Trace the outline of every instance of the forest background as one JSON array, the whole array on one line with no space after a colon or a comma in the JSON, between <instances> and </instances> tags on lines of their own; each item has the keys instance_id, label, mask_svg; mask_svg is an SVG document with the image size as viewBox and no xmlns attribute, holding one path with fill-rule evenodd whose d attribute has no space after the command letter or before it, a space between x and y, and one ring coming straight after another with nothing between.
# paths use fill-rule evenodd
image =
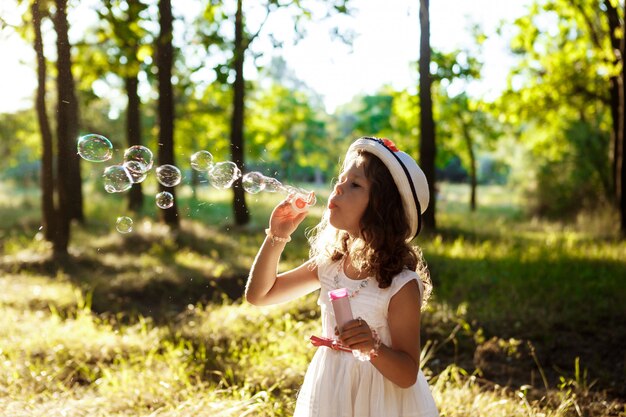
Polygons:
<instances>
[{"instance_id":1,"label":"forest background","mask_svg":"<svg viewBox=\"0 0 626 417\"><path fill-rule=\"evenodd\" d=\"M398 39L398 43L420 43L420 54L415 57L416 86L404 90L385 85L329 112L318 94L295 76L279 54L261 68L254 45L263 36L279 51L282 42L262 28L273 13L290 13L296 39L330 15L351 15L350 0L291 2L202 1L201 13L190 19L168 1L94 1L94 21L76 38L70 37L69 19L77 6L70 1L15 1L24 21L17 25L2 19L2 30L21 34L36 50L38 83L34 108L0 114L2 205L3 334L0 346L0 407L6 415L249 415L288 415L310 351L304 343L319 321L313 299L260 312L241 302L242 285L277 195L246 195L239 180L230 190L213 190L205 176L189 168L189 157L198 150L209 150L217 161L233 160L244 173L254 170L317 191L320 200L306 226L311 227L320 216L342 151L361 134L388 137L418 160L429 178L434 198L425 218L426 232L417 240L430 264L436 292L425 313L423 363L443 415L625 415L626 376L626 313L623 307L626 248L624 137L624 5L616 1L576 1L538 0L491 37L506 34L517 59L504 90L490 98L467 94L484 73L481 45L488 39L480 26L471 27L472 46L462 50L442 51L430 48L428 2L420 1L420 39ZM102 165L82 161L75 152L78 136L99 133L113 141L117 162L127 147L143 144L154 151L157 165L174 164L182 169L185 181L178 188L163 187L151 176L125 194L107 194L102 187ZM306 257L305 236L298 236L280 267L293 266ZM159 190L174 193L176 204L168 210L156 209L151 198ZM126 236L115 231L115 219L123 214L134 218L135 230ZM349 45L355 35L336 27L329 36ZM244 78L244 65L257 66L257 79Z\"/></svg>"}]
</instances>

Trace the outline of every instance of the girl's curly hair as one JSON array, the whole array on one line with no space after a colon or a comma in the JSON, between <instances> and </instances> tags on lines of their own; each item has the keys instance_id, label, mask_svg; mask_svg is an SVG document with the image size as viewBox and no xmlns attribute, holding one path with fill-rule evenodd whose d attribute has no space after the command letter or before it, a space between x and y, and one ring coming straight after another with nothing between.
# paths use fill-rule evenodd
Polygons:
<instances>
[{"instance_id":1,"label":"girl's curly hair","mask_svg":"<svg viewBox=\"0 0 626 417\"><path fill-rule=\"evenodd\" d=\"M360 158L370 185L369 203L361 219L361 235L359 239L352 239L347 232L335 229L328 221L327 212L316 229L316 233L309 236L311 243L311 256L321 263L340 260L349 253L352 261L357 268L374 272L379 288L389 288L394 277L406 267L418 273L424 285L424 293L422 299L422 306L427 301L432 289L429 273L420 249L407 243L410 231L400 194L388 169L378 157L359 149L353 157L344 161L343 170L355 159Z\"/></svg>"}]
</instances>

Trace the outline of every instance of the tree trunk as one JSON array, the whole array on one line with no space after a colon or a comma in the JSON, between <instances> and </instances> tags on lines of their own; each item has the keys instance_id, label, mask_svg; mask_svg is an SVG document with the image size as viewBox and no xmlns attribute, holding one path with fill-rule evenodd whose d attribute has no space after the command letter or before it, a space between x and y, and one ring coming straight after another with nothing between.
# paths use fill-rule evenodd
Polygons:
<instances>
[{"instance_id":1,"label":"tree trunk","mask_svg":"<svg viewBox=\"0 0 626 417\"><path fill-rule=\"evenodd\" d=\"M69 46L66 0L55 0L56 10L53 21L57 38L57 158L57 182L58 202L56 235L53 243L55 256L66 256L70 237L70 223L73 218L80 218L82 214L77 211L77 203L82 207L82 194L76 188L74 175L76 175L75 167L78 156L75 149L77 130L77 105L74 90L74 83L71 71L70 44Z\"/></svg>"},{"instance_id":2,"label":"tree trunk","mask_svg":"<svg viewBox=\"0 0 626 417\"><path fill-rule=\"evenodd\" d=\"M431 57L431 52L429 40L430 33L429 12L429 0L420 0L420 22L421 34L420 38L419 79L420 114L421 130L420 153L420 165L425 174L428 181L430 196L430 200L429 207L424 214L423 218L424 226L432 231L436 229L436 176L435 165L436 153L435 130L432 108L431 85L430 65Z\"/></svg>"},{"instance_id":3,"label":"tree trunk","mask_svg":"<svg viewBox=\"0 0 626 417\"><path fill-rule=\"evenodd\" d=\"M71 47L68 36L69 28L67 17L67 0L56 0L56 11L54 21L55 30L57 35L57 59L58 111L57 138L59 151L58 158L59 175L58 181L65 184L65 190L59 189L60 193L59 197L60 203L59 211L66 211L69 222L73 219L84 221L83 208L82 183L80 172L80 158L76 151L76 146L79 128L78 105L75 92L75 84L72 72Z\"/></svg>"},{"instance_id":4,"label":"tree trunk","mask_svg":"<svg viewBox=\"0 0 626 417\"><path fill-rule=\"evenodd\" d=\"M464 138L468 152L470 163L470 209L473 213L476 209L476 201L477 179L477 170L475 154L473 148L473 141L467 125L464 120L461 120L461 124Z\"/></svg>"},{"instance_id":5,"label":"tree trunk","mask_svg":"<svg viewBox=\"0 0 626 417\"><path fill-rule=\"evenodd\" d=\"M54 204L54 188L53 149L53 136L46 110L46 62L43 47L41 28L41 13L39 0L33 0L31 4L32 21L34 32L34 49L36 53L37 63L37 77L38 81L36 99L36 111L42 140L41 185L42 224L46 241L54 242L54 237L56 234L56 216Z\"/></svg>"},{"instance_id":6,"label":"tree trunk","mask_svg":"<svg viewBox=\"0 0 626 417\"><path fill-rule=\"evenodd\" d=\"M623 117L620 111L621 82L619 77L611 77L610 82L610 109L612 120L610 136L611 140L611 148L612 174L611 178L612 186L612 195L611 197L617 199L619 194L619 171L618 164L620 159L619 154L620 144L622 141L620 136L623 134L621 130L621 123L620 118Z\"/></svg>"},{"instance_id":7,"label":"tree trunk","mask_svg":"<svg viewBox=\"0 0 626 417\"><path fill-rule=\"evenodd\" d=\"M174 105L173 88L171 80L173 63L173 48L172 44L173 32L173 20L171 0L159 0L159 15L160 31L157 41L157 60L159 92L158 109L159 138L158 149L158 160L160 165L167 164L175 165L174 154ZM162 220L167 224L178 229L179 224L177 204L174 198L175 204L170 208L161 210ZM175 197L175 189L159 185L160 190L171 192Z\"/></svg>"},{"instance_id":8,"label":"tree trunk","mask_svg":"<svg viewBox=\"0 0 626 417\"><path fill-rule=\"evenodd\" d=\"M140 107L140 100L138 94L138 82L137 73L125 77L125 86L128 100L126 120L127 142L129 147L136 145L141 145L141 130ZM135 183L129 191L128 200L129 209L135 212L140 211L143 205L142 183Z\"/></svg>"},{"instance_id":9,"label":"tree trunk","mask_svg":"<svg viewBox=\"0 0 626 417\"><path fill-rule=\"evenodd\" d=\"M618 136L619 139L616 148L616 152L617 160L615 164L617 168L617 174L615 177L619 182L617 187L620 217L620 231L622 238L626 238L626 148L625 140L626 136L626 60L623 59L626 52L626 37L622 36L620 48L621 53L622 65L621 79L622 83L621 87L620 104L620 133ZM626 33L626 19L622 19L622 34ZM622 6L626 8L626 0Z\"/></svg>"},{"instance_id":10,"label":"tree trunk","mask_svg":"<svg viewBox=\"0 0 626 417\"><path fill-rule=\"evenodd\" d=\"M237 0L237 7L235 25L234 63L235 75L233 101L233 114L231 120L231 145L230 145L232 161L244 172L244 140L243 136L244 122L244 114L245 82L243 73L245 49L243 34L243 23L242 0ZM242 184L241 178L238 178L233 185L233 206L235 221L236 225L243 225L249 222L249 213L246 206L245 194Z\"/></svg>"},{"instance_id":11,"label":"tree trunk","mask_svg":"<svg viewBox=\"0 0 626 417\"><path fill-rule=\"evenodd\" d=\"M611 156L612 164L612 168L613 198L619 201L620 188L621 179L618 165L621 158L619 153L623 139L623 129L621 128L623 121L619 119L623 117L623 113L620 109L621 81L620 75L610 77L610 99L609 103L612 120L611 137L611 146L612 152ZM606 9L606 14L609 27L609 34L612 47L614 51L623 50L621 44L621 39L617 37L617 33L621 30L619 15L616 7L613 6L611 0L604 0L603 3ZM618 57L615 64L618 64Z\"/></svg>"}]
</instances>

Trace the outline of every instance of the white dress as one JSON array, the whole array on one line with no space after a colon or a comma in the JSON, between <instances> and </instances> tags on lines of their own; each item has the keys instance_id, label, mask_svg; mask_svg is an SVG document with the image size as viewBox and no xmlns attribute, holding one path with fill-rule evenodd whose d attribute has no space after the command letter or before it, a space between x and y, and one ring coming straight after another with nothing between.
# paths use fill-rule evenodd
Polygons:
<instances>
[{"instance_id":1,"label":"white dress","mask_svg":"<svg viewBox=\"0 0 626 417\"><path fill-rule=\"evenodd\" d=\"M416 383L408 388L401 388L386 378L369 362L359 361L350 353L319 346L306 372L303 384L298 395L294 417L435 417L439 415L429 387L423 373L419 371ZM391 340L387 317L390 300L403 286L412 280L416 280L422 293L423 286L416 272L406 269L394 278L390 287L383 289L379 288L374 278L350 300L353 316L363 318L378 334L384 344L390 346ZM339 287L346 287L351 293L358 288L361 281L349 279L344 273L338 262L318 267L318 271L321 287L318 303L321 307L322 329L322 336L333 339L336 323L328 296L328 291L337 288L334 276L338 275Z\"/></svg>"}]
</instances>

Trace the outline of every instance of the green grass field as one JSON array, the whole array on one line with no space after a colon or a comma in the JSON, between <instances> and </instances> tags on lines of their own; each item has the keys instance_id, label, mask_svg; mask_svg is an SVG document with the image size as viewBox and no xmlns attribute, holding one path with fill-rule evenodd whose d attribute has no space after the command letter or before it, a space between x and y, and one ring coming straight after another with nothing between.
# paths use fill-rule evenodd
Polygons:
<instances>
[{"instance_id":1,"label":"green grass field","mask_svg":"<svg viewBox=\"0 0 626 417\"><path fill-rule=\"evenodd\" d=\"M177 190L182 229L174 231L159 223L151 194L146 193L145 213L133 215L136 230L126 235L115 231L115 217L127 214L123 197L94 191L86 185L85 225L73 225L69 262L59 266L50 261L50 246L41 238L38 192L0 183L0 330L0 416L291 416L296 393L313 350L307 337L320 331L315 293L297 302L261 309L241 301L246 275L263 236L269 213L281 196L260 194L247 198L253 221L244 228L233 227L229 193L202 187L195 197L185 186ZM438 203L438 233L420 235L418 241L428 261L434 285L433 295L423 315L423 366L442 416L626 416L626 242L615 239L611 216L582 218L575 224L555 224L527 218L511 192L495 186L479 188L479 210L471 214L467 207L467 188L462 186L443 185ZM317 223L328 194L320 189L319 202L285 251L280 269L292 267L306 259L308 249L303 230Z\"/></svg>"}]
</instances>

